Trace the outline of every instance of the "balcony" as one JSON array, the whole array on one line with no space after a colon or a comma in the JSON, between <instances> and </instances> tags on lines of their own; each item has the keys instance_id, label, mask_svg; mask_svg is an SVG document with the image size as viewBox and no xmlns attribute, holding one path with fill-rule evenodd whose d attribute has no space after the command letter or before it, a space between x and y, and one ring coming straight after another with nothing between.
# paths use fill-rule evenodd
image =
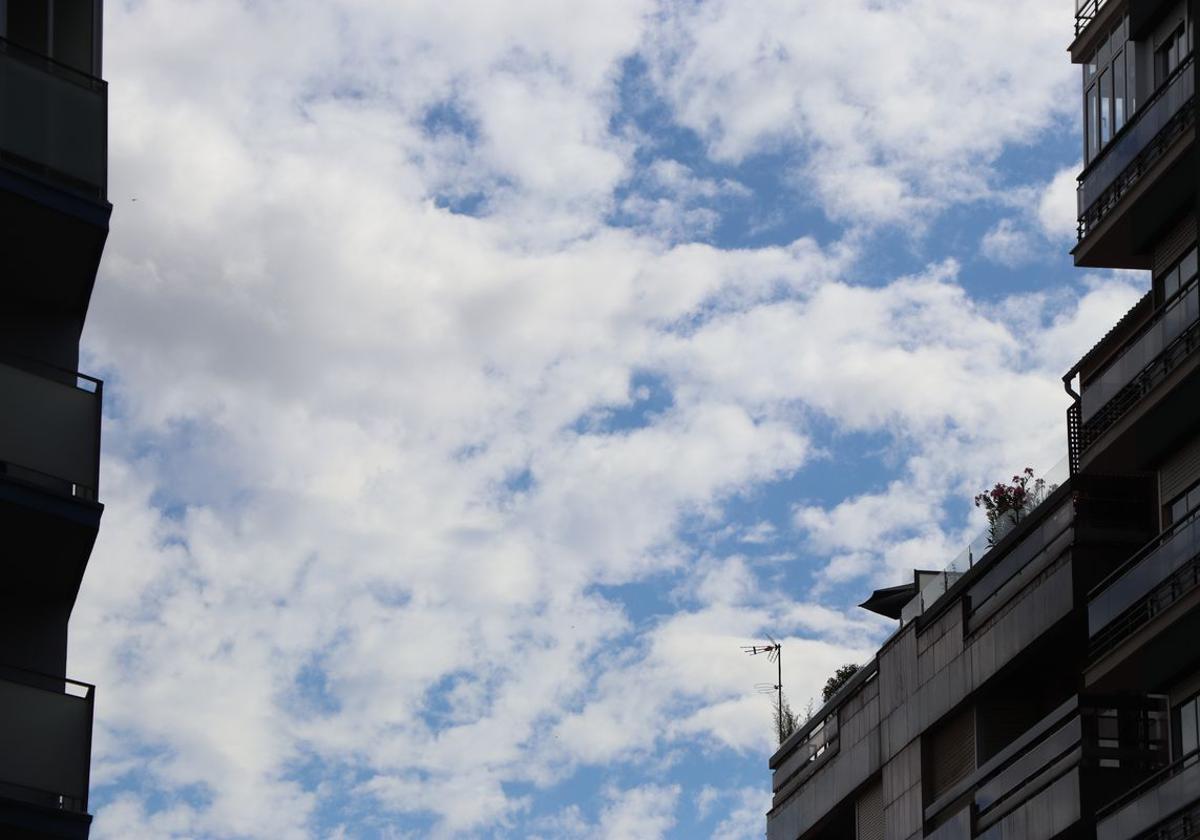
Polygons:
<instances>
[{"instance_id":1,"label":"balcony","mask_svg":"<svg viewBox=\"0 0 1200 840\"><path fill-rule=\"evenodd\" d=\"M104 81L28 50L4 39L0 39L0 160L22 171L48 180L102 202L106 196L107 164L107 87Z\"/></svg>"},{"instance_id":2,"label":"balcony","mask_svg":"<svg viewBox=\"0 0 1200 840\"><path fill-rule=\"evenodd\" d=\"M1110 361L1082 385L1078 406L1071 409L1069 423L1074 459L1078 459L1107 432L1147 399L1151 392L1171 376L1196 360L1192 357L1200 344L1200 284L1193 264L1187 278L1182 281L1180 291L1154 313L1146 323L1129 337L1112 353ZM1180 398L1191 399L1181 392Z\"/></svg>"},{"instance_id":3,"label":"balcony","mask_svg":"<svg viewBox=\"0 0 1200 840\"><path fill-rule=\"evenodd\" d=\"M1149 836L1157 838L1184 838L1194 836L1192 832L1200 823L1200 752L1194 750L1097 812L1097 840L1132 840Z\"/></svg>"},{"instance_id":4,"label":"balcony","mask_svg":"<svg viewBox=\"0 0 1200 840\"><path fill-rule=\"evenodd\" d=\"M878 706L878 659L862 668L804 724L784 742L770 760L773 793L772 808L768 815L768 837L772 840L792 840L834 817L839 804L879 769Z\"/></svg>"},{"instance_id":5,"label":"balcony","mask_svg":"<svg viewBox=\"0 0 1200 840\"><path fill-rule=\"evenodd\" d=\"M944 825L946 813L952 814L950 822L962 822L961 809L964 798L971 804L975 832L952 831L951 836L1011 840L1054 836L1089 814L1095 797L1111 798L1112 791L1126 789L1161 768L1165 762L1167 709L1163 698L1079 695L1072 697L924 809L927 825ZM1037 817L1054 814L1055 825L1036 824Z\"/></svg>"},{"instance_id":6,"label":"balcony","mask_svg":"<svg viewBox=\"0 0 1200 840\"><path fill-rule=\"evenodd\" d=\"M87 811L94 696L94 686L70 680L5 668L0 673L0 800L16 801L46 809L83 814Z\"/></svg>"},{"instance_id":7,"label":"balcony","mask_svg":"<svg viewBox=\"0 0 1200 840\"><path fill-rule=\"evenodd\" d=\"M100 380L29 361L12 359L0 363L0 391L5 397L0 412L0 475L66 496L95 502L98 490L102 385Z\"/></svg>"},{"instance_id":8,"label":"balcony","mask_svg":"<svg viewBox=\"0 0 1200 840\"><path fill-rule=\"evenodd\" d=\"M1191 107L1194 93L1193 59L1190 55L1156 91L1097 158L1079 175L1077 191L1078 211L1078 237L1081 242L1092 234L1158 160L1164 157L1176 139L1194 124L1195 109Z\"/></svg>"},{"instance_id":9,"label":"balcony","mask_svg":"<svg viewBox=\"0 0 1200 840\"><path fill-rule=\"evenodd\" d=\"M1088 620L1093 660L1099 660L1136 634L1153 620L1194 594L1200 584L1200 515L1194 513L1162 533L1092 591L1089 597Z\"/></svg>"}]
</instances>

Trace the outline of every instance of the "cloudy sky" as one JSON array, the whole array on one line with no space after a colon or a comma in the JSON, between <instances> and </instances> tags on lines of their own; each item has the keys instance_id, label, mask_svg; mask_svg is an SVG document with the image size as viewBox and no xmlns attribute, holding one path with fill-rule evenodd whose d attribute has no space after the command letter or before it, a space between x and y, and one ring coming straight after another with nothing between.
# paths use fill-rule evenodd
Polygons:
<instances>
[{"instance_id":1,"label":"cloudy sky","mask_svg":"<svg viewBox=\"0 0 1200 840\"><path fill-rule=\"evenodd\" d=\"M1065 453L1063 373L1138 296L1147 278L1072 270L1077 79L1064 51L1072 31L1070 0L965 3L960 0L505 0L112 0L105 21L113 223L84 338L83 370L106 379L101 533L71 623L70 674L99 685L92 782L95 838L761 838L769 799L770 703L754 691L774 670L739 647L771 634L784 641L786 689L801 707L840 663L866 661L891 627L854 606L873 589L946 564L983 524L970 496L1025 465L1048 469Z\"/></svg>"}]
</instances>

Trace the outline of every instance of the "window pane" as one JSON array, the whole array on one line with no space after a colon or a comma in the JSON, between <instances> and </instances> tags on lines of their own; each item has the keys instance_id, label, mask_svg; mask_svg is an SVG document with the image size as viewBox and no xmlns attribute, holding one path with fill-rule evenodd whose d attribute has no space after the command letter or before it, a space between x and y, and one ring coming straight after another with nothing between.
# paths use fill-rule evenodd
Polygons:
<instances>
[{"instance_id":1,"label":"window pane","mask_svg":"<svg viewBox=\"0 0 1200 840\"><path fill-rule=\"evenodd\" d=\"M1123 43L1123 34L1121 26L1117 26L1110 34L1107 48L1110 56L1116 56Z\"/></svg>"},{"instance_id":2,"label":"window pane","mask_svg":"<svg viewBox=\"0 0 1200 840\"><path fill-rule=\"evenodd\" d=\"M1099 150L1097 89L1094 85L1088 92L1088 114L1087 123L1088 145L1088 155L1089 161L1095 158Z\"/></svg>"},{"instance_id":3,"label":"window pane","mask_svg":"<svg viewBox=\"0 0 1200 840\"><path fill-rule=\"evenodd\" d=\"M1100 103L1099 117L1100 121L1100 144L1104 147L1110 140L1112 135L1111 108L1112 91L1111 86L1111 73L1106 71L1101 73L1099 81Z\"/></svg>"},{"instance_id":4,"label":"window pane","mask_svg":"<svg viewBox=\"0 0 1200 840\"><path fill-rule=\"evenodd\" d=\"M1179 268L1177 267L1170 271L1163 277L1164 301L1168 299L1178 291L1179 285Z\"/></svg>"},{"instance_id":5,"label":"window pane","mask_svg":"<svg viewBox=\"0 0 1200 840\"><path fill-rule=\"evenodd\" d=\"M1169 520L1168 525L1172 525L1182 520L1186 513L1186 499L1178 499L1171 504L1169 510Z\"/></svg>"},{"instance_id":6,"label":"window pane","mask_svg":"<svg viewBox=\"0 0 1200 840\"><path fill-rule=\"evenodd\" d=\"M1125 103L1126 99L1125 66L1123 53L1118 53L1113 64L1113 79L1114 87L1113 94L1114 108L1113 129L1115 133L1121 130L1125 123Z\"/></svg>"},{"instance_id":7,"label":"window pane","mask_svg":"<svg viewBox=\"0 0 1200 840\"><path fill-rule=\"evenodd\" d=\"M1187 511L1195 510L1200 504L1200 486L1195 487L1187 495L1186 507Z\"/></svg>"},{"instance_id":8,"label":"window pane","mask_svg":"<svg viewBox=\"0 0 1200 840\"><path fill-rule=\"evenodd\" d=\"M1200 741L1198 741L1197 710L1198 700L1192 700L1181 707L1181 734L1180 755L1186 754L1200 748Z\"/></svg>"},{"instance_id":9,"label":"window pane","mask_svg":"<svg viewBox=\"0 0 1200 840\"><path fill-rule=\"evenodd\" d=\"M1128 96L1128 114L1131 115L1136 111L1137 105L1136 72L1136 47L1131 45L1125 50L1126 80Z\"/></svg>"},{"instance_id":10,"label":"window pane","mask_svg":"<svg viewBox=\"0 0 1200 840\"><path fill-rule=\"evenodd\" d=\"M1180 274L1181 280L1185 282L1197 273L1197 251L1193 247L1180 262Z\"/></svg>"}]
</instances>

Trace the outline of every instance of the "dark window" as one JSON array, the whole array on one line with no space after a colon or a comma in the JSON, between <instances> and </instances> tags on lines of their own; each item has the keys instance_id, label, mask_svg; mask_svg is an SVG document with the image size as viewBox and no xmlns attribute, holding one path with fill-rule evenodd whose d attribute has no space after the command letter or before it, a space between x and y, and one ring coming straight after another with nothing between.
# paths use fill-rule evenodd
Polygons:
<instances>
[{"instance_id":1,"label":"dark window","mask_svg":"<svg viewBox=\"0 0 1200 840\"><path fill-rule=\"evenodd\" d=\"M92 53L93 29L92 0L54 0L54 24L53 54L55 59L84 72L89 73L93 72Z\"/></svg>"},{"instance_id":2,"label":"dark window","mask_svg":"<svg viewBox=\"0 0 1200 840\"><path fill-rule=\"evenodd\" d=\"M7 39L21 46L45 54L48 48L49 4L44 2L29 2L8 2L7 7Z\"/></svg>"},{"instance_id":3,"label":"dark window","mask_svg":"<svg viewBox=\"0 0 1200 840\"><path fill-rule=\"evenodd\" d=\"M1168 270L1162 273L1154 279L1154 285L1156 306L1160 307L1170 303L1172 299L1183 289L1188 289L1194 284L1190 283L1197 274L1197 250L1193 246L1182 259Z\"/></svg>"},{"instance_id":4,"label":"dark window","mask_svg":"<svg viewBox=\"0 0 1200 840\"><path fill-rule=\"evenodd\" d=\"M1166 81L1187 55L1185 43L1185 30L1182 24L1162 42L1155 52L1155 83L1156 87Z\"/></svg>"},{"instance_id":5,"label":"dark window","mask_svg":"<svg viewBox=\"0 0 1200 840\"><path fill-rule=\"evenodd\" d=\"M1200 481L1186 491L1168 502L1166 509L1167 527L1182 521L1190 515L1195 514L1200 507Z\"/></svg>"}]
</instances>

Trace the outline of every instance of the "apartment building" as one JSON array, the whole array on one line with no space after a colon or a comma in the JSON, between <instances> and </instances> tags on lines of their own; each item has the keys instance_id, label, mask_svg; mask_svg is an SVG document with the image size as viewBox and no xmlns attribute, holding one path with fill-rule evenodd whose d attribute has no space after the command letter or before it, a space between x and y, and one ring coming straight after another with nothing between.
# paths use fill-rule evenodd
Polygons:
<instances>
[{"instance_id":1,"label":"apartment building","mask_svg":"<svg viewBox=\"0 0 1200 840\"><path fill-rule=\"evenodd\" d=\"M108 228L111 207L106 196L107 91L101 76L102 0L0 0L0 536L0 836L7 838L85 838L89 833L88 794L94 687L67 678L67 625L102 517L98 489L102 383L79 372L79 342Z\"/></svg>"},{"instance_id":2,"label":"apartment building","mask_svg":"<svg viewBox=\"0 0 1200 840\"><path fill-rule=\"evenodd\" d=\"M1072 402L1066 420L1068 454L1004 526L978 539L941 570L915 572L911 582L874 593L862 606L894 619L898 627L866 666L792 735L771 759L774 799L767 820L769 840L908 840L912 838L1012 840L1183 840L1200 836L1200 299L1198 295L1197 220L1200 216L1196 132L1197 67L1192 50L1200 0L1078 0L1071 60L1080 67L1084 168L1078 179L1079 236L1073 255L1078 266L1144 269L1150 283L1145 295L1063 378Z\"/></svg>"}]
</instances>

